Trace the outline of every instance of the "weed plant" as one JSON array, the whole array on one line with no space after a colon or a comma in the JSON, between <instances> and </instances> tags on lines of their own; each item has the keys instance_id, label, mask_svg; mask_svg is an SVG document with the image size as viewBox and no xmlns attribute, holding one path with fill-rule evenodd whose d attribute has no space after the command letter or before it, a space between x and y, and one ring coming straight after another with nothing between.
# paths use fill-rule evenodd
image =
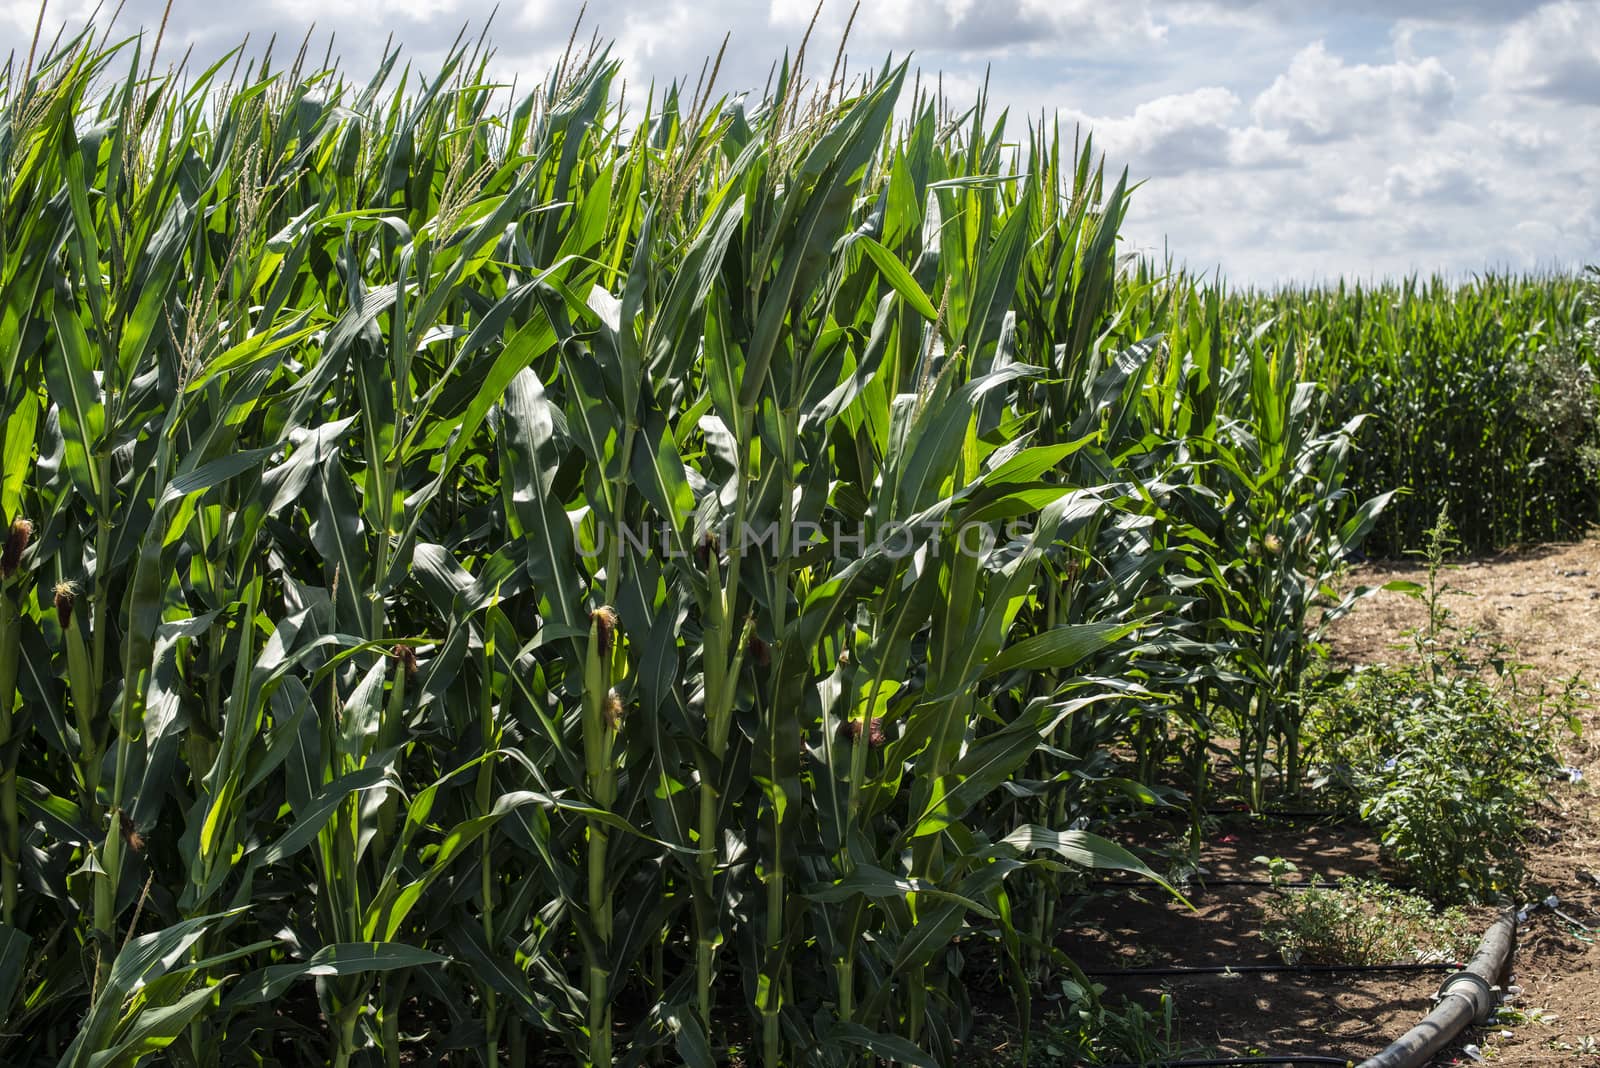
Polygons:
<instances>
[{"instance_id":1,"label":"weed plant","mask_svg":"<svg viewBox=\"0 0 1600 1068\"><path fill-rule=\"evenodd\" d=\"M1464 960L1476 938L1470 918L1457 906L1438 911L1428 899L1391 886L1379 880L1345 877L1335 887L1276 888L1263 905L1263 935L1286 963L1378 965L1396 963Z\"/></svg>"},{"instance_id":2,"label":"weed plant","mask_svg":"<svg viewBox=\"0 0 1600 1068\"><path fill-rule=\"evenodd\" d=\"M1153 1008L1131 998L1122 998L1116 1006L1105 996L1105 986L1081 979L1064 979L1044 997L1050 1007L1039 1020L1026 1062L1022 1056L1022 1047L1004 1027L984 1030L988 1044L994 1051L985 1062L997 1068L1066 1068L1079 1065L1155 1063L1178 1058L1192 1052L1182 1043L1176 1004L1171 994L1161 993Z\"/></svg>"},{"instance_id":3,"label":"weed plant","mask_svg":"<svg viewBox=\"0 0 1600 1068\"><path fill-rule=\"evenodd\" d=\"M1411 659L1401 664L1363 667L1321 697L1312 727L1325 764L1319 783L1376 828L1383 848L1416 887L1440 902L1491 902L1514 894L1522 879L1522 849L1558 764L1560 734L1580 730L1576 710L1584 695L1580 680L1570 678L1554 689L1534 685L1506 648L1458 627L1444 597L1459 592L1447 584L1447 557L1457 546L1443 511L1427 534L1426 581L1407 590L1422 602L1427 620L1409 633Z\"/></svg>"}]
</instances>

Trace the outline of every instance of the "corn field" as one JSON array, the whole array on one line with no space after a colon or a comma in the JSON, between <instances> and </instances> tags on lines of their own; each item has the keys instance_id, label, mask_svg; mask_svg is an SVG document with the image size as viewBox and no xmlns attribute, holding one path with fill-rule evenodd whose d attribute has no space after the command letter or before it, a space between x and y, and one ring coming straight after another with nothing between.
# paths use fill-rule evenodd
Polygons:
<instances>
[{"instance_id":1,"label":"corn field","mask_svg":"<svg viewBox=\"0 0 1600 1068\"><path fill-rule=\"evenodd\" d=\"M8 533L0 568L0 1060L17 1066L527 1064L951 1065L963 1055L978 992L1010 998L1025 1036L1039 982L1074 971L1053 937L1092 868L1154 874L1117 841L1122 820L1156 806L1201 810L1218 773L1235 771L1255 801L1299 783L1300 681L1322 624L1343 610L1329 583L1390 499L1347 484L1361 422L1298 328L1261 326L1224 290L1155 271L1118 250L1130 188L1082 141L942 100L893 63L846 84L789 56L759 99L667 92L627 101L605 51L577 49L531 94L494 84L487 45L464 42L427 78L391 54L365 83L307 57L234 54L209 71L167 74L142 42L87 33L14 57L0 74L0 516Z\"/></svg>"},{"instance_id":2,"label":"corn field","mask_svg":"<svg viewBox=\"0 0 1600 1068\"><path fill-rule=\"evenodd\" d=\"M1311 375L1333 392L1331 412L1341 419L1366 414L1348 478L1357 492L1401 491L1381 517L1370 541L1371 551L1395 556L1420 548L1441 507L1453 518L1464 547L1473 552L1579 537L1600 517L1600 379L1596 379L1600 295L1593 277L1488 275L1459 284L1440 278L1364 287L1358 285L1235 296L1234 321L1263 325L1273 345L1295 344L1308 352Z\"/></svg>"}]
</instances>

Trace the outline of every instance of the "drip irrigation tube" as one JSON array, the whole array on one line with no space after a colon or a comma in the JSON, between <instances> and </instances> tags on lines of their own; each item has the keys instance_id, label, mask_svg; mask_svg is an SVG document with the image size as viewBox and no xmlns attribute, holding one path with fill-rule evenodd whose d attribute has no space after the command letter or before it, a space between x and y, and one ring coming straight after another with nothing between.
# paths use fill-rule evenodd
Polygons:
<instances>
[{"instance_id":1,"label":"drip irrigation tube","mask_svg":"<svg viewBox=\"0 0 1600 1068\"><path fill-rule=\"evenodd\" d=\"M1202 814L1208 816L1258 816L1283 819L1307 819L1344 820L1353 818L1353 814L1334 810L1316 810L1234 807L1221 806L1202 809ZM1173 819L1186 818L1192 815L1193 810L1178 805L1145 810L1152 817Z\"/></svg>"},{"instance_id":2,"label":"drip irrigation tube","mask_svg":"<svg viewBox=\"0 0 1600 1068\"><path fill-rule=\"evenodd\" d=\"M1287 889L1333 889L1340 885L1337 881L1321 880L1286 882L1282 881L1274 882L1269 879L1208 878L1195 875L1180 882L1203 888L1213 886L1222 886L1273 887ZM1148 879L1135 879L1117 880L1108 879L1092 881L1091 886L1130 887L1149 887L1153 885Z\"/></svg>"},{"instance_id":3,"label":"drip irrigation tube","mask_svg":"<svg viewBox=\"0 0 1600 1068\"><path fill-rule=\"evenodd\" d=\"M1083 975L1093 978L1102 978L1128 976L1161 976L1227 974L1302 973L1310 974L1415 971L1459 971L1460 963L1444 962L1409 962L1392 964L1274 964L1206 965L1141 967L1105 970L1084 970Z\"/></svg>"},{"instance_id":4,"label":"drip irrigation tube","mask_svg":"<svg viewBox=\"0 0 1600 1068\"><path fill-rule=\"evenodd\" d=\"M1126 1064L1114 1064L1102 1068L1230 1068L1234 1066L1302 1064L1349 1066L1352 1062L1345 1058L1320 1055L1304 1055L1287 1054L1278 1056L1266 1056L1226 1058L1180 1059L1144 1063L1140 1065Z\"/></svg>"},{"instance_id":5,"label":"drip irrigation tube","mask_svg":"<svg viewBox=\"0 0 1600 1068\"><path fill-rule=\"evenodd\" d=\"M1207 814L1216 815L1224 814L1262 816L1272 818L1295 819L1349 819L1351 814L1333 810L1260 809L1244 809L1215 809L1207 810Z\"/></svg>"},{"instance_id":6,"label":"drip irrigation tube","mask_svg":"<svg viewBox=\"0 0 1600 1068\"><path fill-rule=\"evenodd\" d=\"M1466 967L1446 980L1439 990L1436 1007L1416 1026L1380 1053L1362 1062L1359 1068L1418 1068L1451 1043L1471 1024L1486 1022L1498 999L1497 982L1506 969L1515 943L1516 921L1514 913L1506 912L1492 924Z\"/></svg>"}]
</instances>

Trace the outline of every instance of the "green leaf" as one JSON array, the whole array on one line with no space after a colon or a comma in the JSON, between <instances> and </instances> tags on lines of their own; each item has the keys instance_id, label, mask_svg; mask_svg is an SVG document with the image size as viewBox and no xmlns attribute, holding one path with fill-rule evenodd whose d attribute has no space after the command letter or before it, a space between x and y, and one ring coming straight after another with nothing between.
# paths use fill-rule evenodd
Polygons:
<instances>
[{"instance_id":1,"label":"green leaf","mask_svg":"<svg viewBox=\"0 0 1600 1068\"><path fill-rule=\"evenodd\" d=\"M197 987L170 1004L148 1005L136 1010L118 1031L118 1041L109 1049L95 1054L88 1059L88 1068L131 1068L146 1056L164 1049L184 1033L215 996L215 987L208 984Z\"/></svg>"},{"instance_id":2,"label":"green leaf","mask_svg":"<svg viewBox=\"0 0 1600 1068\"><path fill-rule=\"evenodd\" d=\"M1086 623L1082 624L1064 624L1025 639L1008 647L986 665L983 677L990 677L1011 670L1061 670L1070 668L1089 656L1133 632L1139 623Z\"/></svg>"},{"instance_id":3,"label":"green leaf","mask_svg":"<svg viewBox=\"0 0 1600 1068\"><path fill-rule=\"evenodd\" d=\"M11 1009L14 998L28 967L28 955L31 944L29 936L15 927L0 924L0 1021L11 1018Z\"/></svg>"},{"instance_id":4,"label":"green leaf","mask_svg":"<svg viewBox=\"0 0 1600 1068\"><path fill-rule=\"evenodd\" d=\"M389 769L386 763L377 762L348 773L325 785L297 815L297 819L290 829L259 853L259 862L265 866L276 864L292 856L315 840L338 809L351 797L381 786L389 789Z\"/></svg>"},{"instance_id":5,"label":"green leaf","mask_svg":"<svg viewBox=\"0 0 1600 1068\"><path fill-rule=\"evenodd\" d=\"M32 467L39 409L37 394L31 388L22 390L18 401L0 424L3 435L3 447L0 451L0 522L8 522L21 514L22 490Z\"/></svg>"},{"instance_id":6,"label":"green leaf","mask_svg":"<svg viewBox=\"0 0 1600 1068\"><path fill-rule=\"evenodd\" d=\"M829 1036L836 1041L866 1049L877 1057L892 1063L914 1066L914 1068L942 1068L939 1062L913 1043L903 1038L874 1031L854 1022L837 1022L829 1029Z\"/></svg>"},{"instance_id":7,"label":"green leaf","mask_svg":"<svg viewBox=\"0 0 1600 1068\"><path fill-rule=\"evenodd\" d=\"M703 1028L693 1011L683 1006L674 1006L662 1012L663 1019L673 1036L675 1047L686 1068L713 1068L718 1063Z\"/></svg>"},{"instance_id":8,"label":"green leaf","mask_svg":"<svg viewBox=\"0 0 1600 1068\"><path fill-rule=\"evenodd\" d=\"M342 976L383 972L448 963L449 958L418 947L395 942L357 942L332 944L320 949L304 962L271 966L245 976L236 982L226 1000L227 1006L236 1007L275 1001L280 998L292 984L304 978Z\"/></svg>"},{"instance_id":9,"label":"green leaf","mask_svg":"<svg viewBox=\"0 0 1600 1068\"><path fill-rule=\"evenodd\" d=\"M59 358L45 359L45 376L51 398L55 404L66 450L65 463L79 493L92 502L98 502L100 479L97 456L105 430L105 416L100 389L95 380L96 362L88 336L75 311L74 297L64 281L60 280L51 306L60 350Z\"/></svg>"},{"instance_id":10,"label":"green leaf","mask_svg":"<svg viewBox=\"0 0 1600 1068\"><path fill-rule=\"evenodd\" d=\"M1037 825L1025 825L1017 828L1003 838L1000 844L1023 853L1046 851L1054 853L1081 868L1120 870L1140 875L1157 883L1188 905L1188 901L1130 851L1100 836L1081 830L1056 831Z\"/></svg>"},{"instance_id":11,"label":"green leaf","mask_svg":"<svg viewBox=\"0 0 1600 1068\"><path fill-rule=\"evenodd\" d=\"M856 238L853 243L859 245L867 254L893 289L902 296L915 311L931 322L937 320L938 312L930 299L903 264L887 249L871 237L863 235Z\"/></svg>"},{"instance_id":12,"label":"green leaf","mask_svg":"<svg viewBox=\"0 0 1600 1068\"><path fill-rule=\"evenodd\" d=\"M992 909L974 899L941 889L925 880L898 877L874 865L858 864L849 875L832 883L807 889L803 894L807 899L824 903L838 903L858 894L871 898L898 898L913 894L929 899L953 902L990 920L998 918Z\"/></svg>"}]
</instances>

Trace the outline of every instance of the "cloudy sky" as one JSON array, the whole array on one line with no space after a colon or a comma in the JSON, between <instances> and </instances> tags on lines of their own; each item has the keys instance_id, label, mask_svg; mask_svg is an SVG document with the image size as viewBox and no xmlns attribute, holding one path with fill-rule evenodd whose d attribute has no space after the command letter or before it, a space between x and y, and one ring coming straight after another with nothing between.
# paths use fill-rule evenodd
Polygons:
<instances>
[{"instance_id":1,"label":"cloudy sky","mask_svg":"<svg viewBox=\"0 0 1600 1068\"><path fill-rule=\"evenodd\" d=\"M908 54L925 72L942 71L947 96L969 99L990 71L991 98L1017 115L1054 115L1091 127L1112 162L1147 180L1136 197L1127 234L1132 244L1247 283L1571 265L1600 261L1600 0L1283 0L872 0L862 5L848 44L856 65ZM585 25L612 39L630 85L694 75L728 31L732 36L721 88L761 87L773 59L798 42L812 13L812 0L590 0ZM435 62L463 22L482 25L493 0L175 0L166 40L194 46L197 59L219 55L244 37L301 39L314 19L319 50L330 33L352 71L369 69L389 31L423 67ZM565 44L579 5L559 0L502 3L492 33L502 71L542 75ZM39 10L37 0L0 0L0 53L26 46ZM817 31L830 57L849 11L850 0L825 0ZM158 24L159 0L127 0L118 27ZM85 18L93 0L50 0L46 27Z\"/></svg>"}]
</instances>

